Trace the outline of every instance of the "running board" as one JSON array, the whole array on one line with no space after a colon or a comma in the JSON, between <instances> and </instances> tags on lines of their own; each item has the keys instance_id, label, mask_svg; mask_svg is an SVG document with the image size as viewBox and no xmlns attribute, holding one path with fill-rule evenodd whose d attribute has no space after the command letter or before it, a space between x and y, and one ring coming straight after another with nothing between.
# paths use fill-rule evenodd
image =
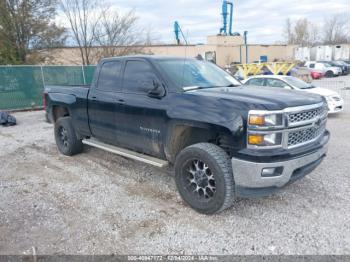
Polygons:
<instances>
[{"instance_id":1,"label":"running board","mask_svg":"<svg viewBox=\"0 0 350 262\"><path fill-rule=\"evenodd\" d=\"M98 141L94 139L86 139L82 140L83 145L84 144L97 148L125 157L142 162L148 164L158 167L162 168L168 165L168 162L163 160L132 151L122 148L111 145Z\"/></svg>"}]
</instances>

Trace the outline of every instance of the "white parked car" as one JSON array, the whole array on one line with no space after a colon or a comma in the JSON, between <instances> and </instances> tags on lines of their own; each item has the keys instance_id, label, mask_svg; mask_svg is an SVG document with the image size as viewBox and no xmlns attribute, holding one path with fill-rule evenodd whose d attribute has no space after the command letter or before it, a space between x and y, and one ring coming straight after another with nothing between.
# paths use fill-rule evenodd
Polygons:
<instances>
[{"instance_id":1,"label":"white parked car","mask_svg":"<svg viewBox=\"0 0 350 262\"><path fill-rule=\"evenodd\" d=\"M293 90L308 92L321 95L326 99L329 109L329 113L336 113L344 110L344 101L338 93L334 91L327 89L314 86L303 81L298 78L290 76L272 75L260 75L251 77L244 81L243 80L244 85L265 86L288 89Z\"/></svg>"},{"instance_id":2,"label":"white parked car","mask_svg":"<svg viewBox=\"0 0 350 262\"><path fill-rule=\"evenodd\" d=\"M317 62L311 61L305 63L305 67L310 68L308 69L322 71L326 77L331 77L338 76L342 75L342 70L340 67L332 66L329 64L325 62L319 63L321 62Z\"/></svg>"}]
</instances>

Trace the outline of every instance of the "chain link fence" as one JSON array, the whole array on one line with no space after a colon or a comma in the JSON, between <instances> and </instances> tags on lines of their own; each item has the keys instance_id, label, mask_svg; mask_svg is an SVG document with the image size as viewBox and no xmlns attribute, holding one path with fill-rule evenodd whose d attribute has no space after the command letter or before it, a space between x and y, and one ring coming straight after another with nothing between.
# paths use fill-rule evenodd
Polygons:
<instances>
[{"instance_id":1,"label":"chain link fence","mask_svg":"<svg viewBox=\"0 0 350 262\"><path fill-rule=\"evenodd\" d=\"M312 82L315 86L329 89L338 92L344 99L350 92L350 76L344 76L339 79L337 78L325 79L319 80L315 80Z\"/></svg>"},{"instance_id":2,"label":"chain link fence","mask_svg":"<svg viewBox=\"0 0 350 262\"><path fill-rule=\"evenodd\" d=\"M42 107L42 93L44 85L86 85L91 84L95 68L95 66L0 66L0 110L9 110Z\"/></svg>"}]
</instances>

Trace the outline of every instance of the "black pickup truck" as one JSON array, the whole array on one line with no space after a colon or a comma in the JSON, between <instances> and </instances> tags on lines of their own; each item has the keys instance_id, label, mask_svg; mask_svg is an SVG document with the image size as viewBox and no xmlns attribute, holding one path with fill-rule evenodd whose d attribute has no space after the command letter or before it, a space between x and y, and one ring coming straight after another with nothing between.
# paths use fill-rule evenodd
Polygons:
<instances>
[{"instance_id":1,"label":"black pickup truck","mask_svg":"<svg viewBox=\"0 0 350 262\"><path fill-rule=\"evenodd\" d=\"M176 184L180 194L186 203L199 212L207 214L217 213L231 206L236 197L255 197L270 194L290 183L305 176L317 167L325 156L330 135L326 129L327 115L327 104L321 96L288 90L278 90L265 87L241 86L239 82L230 75L212 63L191 59L150 56L135 56L104 59L99 63L91 86L46 86L44 94L47 116L55 125L54 130L56 142L59 150L62 154L70 156L82 152L84 144L92 146L160 167L167 165L174 166Z\"/></svg>"}]
</instances>

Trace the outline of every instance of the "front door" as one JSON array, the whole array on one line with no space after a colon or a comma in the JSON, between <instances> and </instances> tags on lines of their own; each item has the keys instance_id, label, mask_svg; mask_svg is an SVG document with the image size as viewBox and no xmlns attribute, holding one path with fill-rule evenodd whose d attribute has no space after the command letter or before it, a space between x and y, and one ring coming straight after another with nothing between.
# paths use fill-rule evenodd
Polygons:
<instances>
[{"instance_id":1,"label":"front door","mask_svg":"<svg viewBox=\"0 0 350 262\"><path fill-rule=\"evenodd\" d=\"M126 60L123 79L124 107L124 113L122 118L118 120L117 124L123 131L122 144L126 147L139 152L159 157L163 157L163 144L165 133L165 126L167 117L166 112L167 105L166 98L157 98L151 97L147 94L154 88L154 83L163 84L157 75L155 70L151 64L145 60L140 59Z\"/></svg>"}]
</instances>

